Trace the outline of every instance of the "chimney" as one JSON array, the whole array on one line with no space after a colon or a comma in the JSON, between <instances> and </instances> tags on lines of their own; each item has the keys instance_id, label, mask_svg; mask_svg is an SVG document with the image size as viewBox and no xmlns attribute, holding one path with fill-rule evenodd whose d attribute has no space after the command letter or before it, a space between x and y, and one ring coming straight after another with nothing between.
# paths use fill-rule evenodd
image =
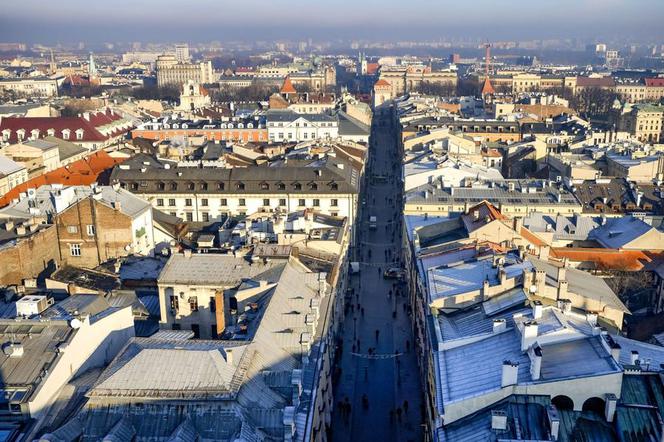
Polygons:
<instances>
[{"instance_id":1,"label":"chimney","mask_svg":"<svg viewBox=\"0 0 664 442\"><path fill-rule=\"evenodd\" d=\"M82 115L82 116L86 121L90 121L90 113L88 112L84 112Z\"/></svg>"},{"instance_id":2,"label":"chimney","mask_svg":"<svg viewBox=\"0 0 664 442\"><path fill-rule=\"evenodd\" d=\"M539 345L535 345L528 350L528 354L531 362L530 367L530 372L532 380L537 380L540 378L541 374L542 350Z\"/></svg>"},{"instance_id":3,"label":"chimney","mask_svg":"<svg viewBox=\"0 0 664 442\"><path fill-rule=\"evenodd\" d=\"M513 220L513 228L516 233L519 234L523 225L523 218L521 217L515 217Z\"/></svg>"},{"instance_id":4,"label":"chimney","mask_svg":"<svg viewBox=\"0 0 664 442\"><path fill-rule=\"evenodd\" d=\"M284 431L284 442L292 442L295 432L295 424L294 420L295 416L295 406L285 406L283 414L283 420L282 420Z\"/></svg>"},{"instance_id":5,"label":"chimney","mask_svg":"<svg viewBox=\"0 0 664 442\"><path fill-rule=\"evenodd\" d=\"M639 363L639 352L635 350L632 350L630 356L630 364L633 365L638 365Z\"/></svg>"},{"instance_id":6,"label":"chimney","mask_svg":"<svg viewBox=\"0 0 664 442\"><path fill-rule=\"evenodd\" d=\"M557 298L560 299L565 299L568 293L568 282L565 280L561 281L559 281L558 286ZM571 307L571 301L570 303L570 309Z\"/></svg>"},{"instance_id":7,"label":"chimney","mask_svg":"<svg viewBox=\"0 0 664 442\"><path fill-rule=\"evenodd\" d=\"M527 321L523 323L521 334L521 351L525 351L535 342L538 335L538 323L535 321Z\"/></svg>"},{"instance_id":8,"label":"chimney","mask_svg":"<svg viewBox=\"0 0 664 442\"><path fill-rule=\"evenodd\" d=\"M507 387L512 385L516 385L518 377L518 373L519 363L506 360L503 363L502 367L501 388Z\"/></svg>"},{"instance_id":9,"label":"chimney","mask_svg":"<svg viewBox=\"0 0 664 442\"><path fill-rule=\"evenodd\" d=\"M608 423L613 422L616 410L617 402L617 397L612 393L607 393L605 397L605 418Z\"/></svg>"},{"instance_id":10,"label":"chimney","mask_svg":"<svg viewBox=\"0 0 664 442\"><path fill-rule=\"evenodd\" d=\"M586 315L586 319L589 324L593 327L595 327L597 324L597 320L598 316L597 313L593 312L587 312Z\"/></svg>"},{"instance_id":11,"label":"chimney","mask_svg":"<svg viewBox=\"0 0 664 442\"><path fill-rule=\"evenodd\" d=\"M564 258L561 267L558 267L557 276L558 283L559 282L565 280L566 280L566 267L568 262L566 258Z\"/></svg>"},{"instance_id":12,"label":"chimney","mask_svg":"<svg viewBox=\"0 0 664 442\"><path fill-rule=\"evenodd\" d=\"M544 261L548 261L550 249L548 245L543 245L545 246L540 246L539 251L539 259Z\"/></svg>"},{"instance_id":13,"label":"chimney","mask_svg":"<svg viewBox=\"0 0 664 442\"><path fill-rule=\"evenodd\" d=\"M505 412L501 410L491 410L491 426L492 430L503 431L507 429L507 416Z\"/></svg>"},{"instance_id":14,"label":"chimney","mask_svg":"<svg viewBox=\"0 0 664 442\"><path fill-rule=\"evenodd\" d=\"M233 350L231 349L225 349L226 356L226 360L227 364L232 365L233 365L234 361L233 356Z\"/></svg>"},{"instance_id":15,"label":"chimney","mask_svg":"<svg viewBox=\"0 0 664 442\"><path fill-rule=\"evenodd\" d=\"M565 314L567 314L571 312L571 302L569 299L559 298L557 301L557 307Z\"/></svg>"},{"instance_id":16,"label":"chimney","mask_svg":"<svg viewBox=\"0 0 664 442\"><path fill-rule=\"evenodd\" d=\"M505 319L494 319L493 322L493 333L499 333L505 330L506 330L507 326L506 321Z\"/></svg>"},{"instance_id":17,"label":"chimney","mask_svg":"<svg viewBox=\"0 0 664 442\"><path fill-rule=\"evenodd\" d=\"M638 191L636 195L636 206L639 207L641 206L641 203L643 195L644 195L643 192Z\"/></svg>"},{"instance_id":18,"label":"chimney","mask_svg":"<svg viewBox=\"0 0 664 442\"><path fill-rule=\"evenodd\" d=\"M501 267L499 267L499 271L498 271L500 283L501 286L505 285L507 280L507 277L505 269Z\"/></svg>"},{"instance_id":19,"label":"chimney","mask_svg":"<svg viewBox=\"0 0 664 442\"><path fill-rule=\"evenodd\" d=\"M550 405L546 408L548 423L549 421L551 439L554 441L558 440L560 423L560 418L556 408L552 405Z\"/></svg>"},{"instance_id":20,"label":"chimney","mask_svg":"<svg viewBox=\"0 0 664 442\"><path fill-rule=\"evenodd\" d=\"M533 318L536 319L540 319L542 316L543 310L543 306L540 300L535 300L532 305L532 310Z\"/></svg>"}]
</instances>

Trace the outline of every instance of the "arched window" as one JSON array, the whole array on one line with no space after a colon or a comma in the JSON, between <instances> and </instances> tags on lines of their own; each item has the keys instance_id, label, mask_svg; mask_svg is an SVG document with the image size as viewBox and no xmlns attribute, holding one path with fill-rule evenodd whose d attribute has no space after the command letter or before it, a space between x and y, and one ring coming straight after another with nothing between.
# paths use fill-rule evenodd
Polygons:
<instances>
[{"instance_id":1,"label":"arched window","mask_svg":"<svg viewBox=\"0 0 664 442\"><path fill-rule=\"evenodd\" d=\"M567 396L563 395L561 395L554 397L551 401L552 403L557 409L562 410L573 410L574 408L574 403L572 399Z\"/></svg>"},{"instance_id":2,"label":"arched window","mask_svg":"<svg viewBox=\"0 0 664 442\"><path fill-rule=\"evenodd\" d=\"M585 401L582 407L582 411L590 411L598 414L603 417L605 410L605 401L598 397L591 397Z\"/></svg>"}]
</instances>

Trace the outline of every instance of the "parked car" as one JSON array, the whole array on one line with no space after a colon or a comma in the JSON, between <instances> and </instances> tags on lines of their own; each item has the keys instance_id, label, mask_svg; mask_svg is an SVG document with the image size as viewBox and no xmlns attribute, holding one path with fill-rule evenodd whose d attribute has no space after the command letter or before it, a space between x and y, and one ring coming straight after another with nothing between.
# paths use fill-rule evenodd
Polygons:
<instances>
[{"instance_id":1,"label":"parked car","mask_svg":"<svg viewBox=\"0 0 664 442\"><path fill-rule=\"evenodd\" d=\"M394 267L393 268L389 268L385 270L383 274L384 278L391 279L398 279L400 280L405 279L406 275L406 271L400 268Z\"/></svg>"}]
</instances>

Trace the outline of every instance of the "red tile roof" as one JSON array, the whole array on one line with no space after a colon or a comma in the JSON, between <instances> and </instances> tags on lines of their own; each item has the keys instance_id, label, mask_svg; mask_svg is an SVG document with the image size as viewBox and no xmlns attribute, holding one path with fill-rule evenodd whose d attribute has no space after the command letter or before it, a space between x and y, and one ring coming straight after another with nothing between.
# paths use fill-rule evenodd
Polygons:
<instances>
[{"instance_id":1,"label":"red tile roof","mask_svg":"<svg viewBox=\"0 0 664 442\"><path fill-rule=\"evenodd\" d=\"M647 87L664 87L664 78L658 78L647 78L645 79L645 83Z\"/></svg>"},{"instance_id":2,"label":"red tile roof","mask_svg":"<svg viewBox=\"0 0 664 442\"><path fill-rule=\"evenodd\" d=\"M110 156L104 151L98 151L85 158L72 163L68 165L29 180L12 189L0 199L0 208L10 204L12 200L18 198L21 192L25 192L30 188L37 188L43 185L50 184L77 185L89 185L97 181L101 173L112 168L117 164L121 163L123 159L114 158Z\"/></svg>"},{"instance_id":3,"label":"red tile roof","mask_svg":"<svg viewBox=\"0 0 664 442\"><path fill-rule=\"evenodd\" d=\"M562 247L560 248L552 248L550 253L552 257L561 259L566 258L574 262L594 263L596 269L605 270L636 271L641 271L645 266L654 267L650 264L654 261L658 263L664 260L664 254L645 251L632 250L628 251L624 250L597 248L574 248Z\"/></svg>"},{"instance_id":4,"label":"red tile roof","mask_svg":"<svg viewBox=\"0 0 664 442\"><path fill-rule=\"evenodd\" d=\"M374 84L374 88L391 88L391 84L385 80L384 79L380 79Z\"/></svg>"},{"instance_id":5,"label":"red tile roof","mask_svg":"<svg viewBox=\"0 0 664 442\"><path fill-rule=\"evenodd\" d=\"M535 246L542 247L547 245L548 244L528 229L524 227L521 227L521 229L519 233L523 238Z\"/></svg>"},{"instance_id":6,"label":"red tile roof","mask_svg":"<svg viewBox=\"0 0 664 442\"><path fill-rule=\"evenodd\" d=\"M378 70L380 66L378 63L367 63L367 69L366 67L367 73L368 75L372 75L376 73Z\"/></svg>"},{"instance_id":7,"label":"red tile roof","mask_svg":"<svg viewBox=\"0 0 664 442\"><path fill-rule=\"evenodd\" d=\"M6 130L10 130L9 139L10 143L18 143L17 131L21 129L25 130L24 140L30 139L32 130L39 130L39 139L48 135L48 130L52 129L55 131L54 136L58 137L62 137L62 130L70 129L70 141L90 142L101 141L105 141L110 138L121 134L123 131L118 130L107 136L102 133L96 128L110 124L122 118L120 115L113 113L109 110L105 112L94 112L89 114L89 119L82 117L11 117L0 119L0 133ZM83 136L81 140L76 139L76 130L83 129Z\"/></svg>"},{"instance_id":8,"label":"red tile roof","mask_svg":"<svg viewBox=\"0 0 664 442\"><path fill-rule=\"evenodd\" d=\"M578 87L600 87L598 88L607 87L615 87L615 82L613 78L608 76L604 77L583 77L579 76L576 83Z\"/></svg>"},{"instance_id":9,"label":"red tile roof","mask_svg":"<svg viewBox=\"0 0 664 442\"><path fill-rule=\"evenodd\" d=\"M486 76L482 89L481 94L482 96L495 94L495 91L490 81L490 77Z\"/></svg>"},{"instance_id":10,"label":"red tile roof","mask_svg":"<svg viewBox=\"0 0 664 442\"><path fill-rule=\"evenodd\" d=\"M297 92L292 83L289 77L287 76L284 80L283 84L280 90L281 95L282 94L296 94Z\"/></svg>"}]
</instances>

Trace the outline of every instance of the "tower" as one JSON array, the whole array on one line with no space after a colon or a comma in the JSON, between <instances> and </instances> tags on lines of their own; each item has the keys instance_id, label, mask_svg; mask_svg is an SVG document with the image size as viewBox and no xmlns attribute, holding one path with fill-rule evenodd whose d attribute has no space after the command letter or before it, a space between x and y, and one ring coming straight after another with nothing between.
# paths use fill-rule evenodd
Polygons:
<instances>
[{"instance_id":1,"label":"tower","mask_svg":"<svg viewBox=\"0 0 664 442\"><path fill-rule=\"evenodd\" d=\"M487 97L496 93L491 83L489 74L490 70L490 50L491 46L490 43L485 43L485 77L484 82L481 93L481 96L486 100Z\"/></svg>"},{"instance_id":2,"label":"tower","mask_svg":"<svg viewBox=\"0 0 664 442\"><path fill-rule=\"evenodd\" d=\"M50 58L49 69L51 74L54 74L57 70L57 65L55 61L54 54L52 49L50 49Z\"/></svg>"},{"instance_id":3,"label":"tower","mask_svg":"<svg viewBox=\"0 0 664 442\"><path fill-rule=\"evenodd\" d=\"M97 70L95 62L93 57L93 53L92 52L89 54L88 71L89 78L96 77L97 73Z\"/></svg>"}]
</instances>

